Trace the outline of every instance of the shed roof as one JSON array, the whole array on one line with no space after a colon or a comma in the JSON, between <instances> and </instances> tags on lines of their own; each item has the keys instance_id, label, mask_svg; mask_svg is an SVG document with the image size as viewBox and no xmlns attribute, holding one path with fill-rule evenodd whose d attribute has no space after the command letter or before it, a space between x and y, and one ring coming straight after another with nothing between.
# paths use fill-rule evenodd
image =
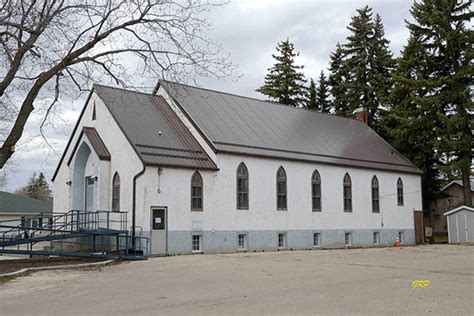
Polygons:
<instances>
[{"instance_id":1,"label":"shed roof","mask_svg":"<svg viewBox=\"0 0 474 316\"><path fill-rule=\"evenodd\" d=\"M443 215L445 216L450 215L456 213L460 211L466 210L469 211L474 212L474 208L472 207L466 206L465 204L454 209L444 213Z\"/></svg>"},{"instance_id":2,"label":"shed roof","mask_svg":"<svg viewBox=\"0 0 474 316\"><path fill-rule=\"evenodd\" d=\"M104 103L136 151L140 158L146 165L171 166L186 168L195 168L217 170L216 166L179 118L165 101L163 97L159 96L98 85L94 85L94 90Z\"/></svg>"},{"instance_id":3,"label":"shed roof","mask_svg":"<svg viewBox=\"0 0 474 316\"><path fill-rule=\"evenodd\" d=\"M29 214L48 213L52 213L53 209L53 204L50 202L40 200L20 195L2 191L0 191L0 214Z\"/></svg>"},{"instance_id":4,"label":"shed roof","mask_svg":"<svg viewBox=\"0 0 474 316\"><path fill-rule=\"evenodd\" d=\"M365 124L359 121L271 102L165 81L158 82L182 109L210 142L217 152L232 153L343 165L419 174L421 171Z\"/></svg>"}]
</instances>

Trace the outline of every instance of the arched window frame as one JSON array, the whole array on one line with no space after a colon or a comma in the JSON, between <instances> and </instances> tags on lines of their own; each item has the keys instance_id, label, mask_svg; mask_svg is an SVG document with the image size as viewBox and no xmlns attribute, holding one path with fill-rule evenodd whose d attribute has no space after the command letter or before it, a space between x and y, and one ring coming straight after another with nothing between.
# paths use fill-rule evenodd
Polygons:
<instances>
[{"instance_id":1,"label":"arched window frame","mask_svg":"<svg viewBox=\"0 0 474 316\"><path fill-rule=\"evenodd\" d=\"M350 174L346 173L343 179L343 202L344 212L352 212L352 186Z\"/></svg>"},{"instance_id":2,"label":"arched window frame","mask_svg":"<svg viewBox=\"0 0 474 316\"><path fill-rule=\"evenodd\" d=\"M112 180L112 205L111 210L114 212L119 212L120 210L120 177L117 171L115 173Z\"/></svg>"},{"instance_id":3,"label":"arched window frame","mask_svg":"<svg viewBox=\"0 0 474 316\"><path fill-rule=\"evenodd\" d=\"M371 186L372 206L372 212L375 213L380 213L380 202L379 183L377 177L374 175L371 182Z\"/></svg>"},{"instance_id":4,"label":"arched window frame","mask_svg":"<svg viewBox=\"0 0 474 316\"><path fill-rule=\"evenodd\" d=\"M241 162L237 168L236 181L236 199L237 209L242 210L249 210L249 173L245 163Z\"/></svg>"},{"instance_id":5,"label":"arched window frame","mask_svg":"<svg viewBox=\"0 0 474 316\"><path fill-rule=\"evenodd\" d=\"M397 183L397 205L399 206L403 206L404 204L404 193L403 182L401 178L398 178Z\"/></svg>"},{"instance_id":6,"label":"arched window frame","mask_svg":"<svg viewBox=\"0 0 474 316\"><path fill-rule=\"evenodd\" d=\"M276 181L276 192L277 206L277 210L281 210L283 211L287 210L287 177L285 169L281 166L278 170L277 172Z\"/></svg>"},{"instance_id":7,"label":"arched window frame","mask_svg":"<svg viewBox=\"0 0 474 316\"><path fill-rule=\"evenodd\" d=\"M315 212L321 212L322 210L322 200L321 181L321 177L318 171L319 170L314 170L311 181L312 203L312 211Z\"/></svg>"},{"instance_id":8,"label":"arched window frame","mask_svg":"<svg viewBox=\"0 0 474 316\"><path fill-rule=\"evenodd\" d=\"M202 177L199 171L195 171L192 176L191 179L191 200L190 198L191 206L191 211L203 212L203 182Z\"/></svg>"}]
</instances>

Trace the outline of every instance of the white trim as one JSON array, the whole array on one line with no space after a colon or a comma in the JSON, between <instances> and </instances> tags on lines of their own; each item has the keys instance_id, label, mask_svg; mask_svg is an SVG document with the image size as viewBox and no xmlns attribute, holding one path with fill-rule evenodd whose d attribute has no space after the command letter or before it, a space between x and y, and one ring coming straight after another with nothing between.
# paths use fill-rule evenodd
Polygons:
<instances>
[{"instance_id":1,"label":"white trim","mask_svg":"<svg viewBox=\"0 0 474 316\"><path fill-rule=\"evenodd\" d=\"M465 228L464 226L466 241L467 243L470 242L468 236L467 218L467 214L464 214L464 222L465 226L464 224Z\"/></svg>"},{"instance_id":2,"label":"white trim","mask_svg":"<svg viewBox=\"0 0 474 316\"><path fill-rule=\"evenodd\" d=\"M446 216L457 212L462 210L466 210L469 211L474 212L474 208L473 207L465 206L467 205L463 205L461 206L460 206L454 209L444 213L443 215Z\"/></svg>"},{"instance_id":3,"label":"white trim","mask_svg":"<svg viewBox=\"0 0 474 316\"><path fill-rule=\"evenodd\" d=\"M452 241L451 240L451 234L450 229L449 218L450 218L448 215L447 219L447 223L448 235L448 242L450 245Z\"/></svg>"},{"instance_id":4,"label":"white trim","mask_svg":"<svg viewBox=\"0 0 474 316\"><path fill-rule=\"evenodd\" d=\"M459 243L460 242L459 229L459 223L458 214L455 215L456 221L456 225L457 241L455 242Z\"/></svg>"}]
</instances>

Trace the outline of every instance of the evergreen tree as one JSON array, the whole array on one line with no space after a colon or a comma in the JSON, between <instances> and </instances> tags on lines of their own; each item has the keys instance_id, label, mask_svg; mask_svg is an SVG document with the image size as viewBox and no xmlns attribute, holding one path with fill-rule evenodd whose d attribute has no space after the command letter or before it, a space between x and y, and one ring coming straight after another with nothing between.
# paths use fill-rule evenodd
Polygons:
<instances>
[{"instance_id":1,"label":"evergreen tree","mask_svg":"<svg viewBox=\"0 0 474 316\"><path fill-rule=\"evenodd\" d=\"M319 83L317 92L316 97L316 102L318 110L325 113L329 113L331 108L331 106L329 98L329 93L328 82L323 71L321 71L319 79Z\"/></svg>"},{"instance_id":2,"label":"evergreen tree","mask_svg":"<svg viewBox=\"0 0 474 316\"><path fill-rule=\"evenodd\" d=\"M390 95L392 90L393 84L392 74L395 69L396 63L389 48L389 42L385 37L385 33L383 24L380 15L376 14L374 21L374 30L371 56L373 56L370 75L370 82L372 89L372 99L374 100L373 119L375 124L375 128L379 133L381 129L377 124L381 118L383 118L391 106L390 101Z\"/></svg>"},{"instance_id":3,"label":"evergreen tree","mask_svg":"<svg viewBox=\"0 0 474 316\"><path fill-rule=\"evenodd\" d=\"M372 9L367 6L358 10L347 28L350 32L346 44L337 47L336 51L331 55L330 76L331 91L333 95L333 101L336 115L351 116L358 107L365 107L368 111L369 125L378 131L378 123L384 112L389 106L391 84L391 74L394 68L395 64L388 46L389 41L385 37L383 25L379 14L372 18Z\"/></svg>"},{"instance_id":4,"label":"evergreen tree","mask_svg":"<svg viewBox=\"0 0 474 316\"><path fill-rule=\"evenodd\" d=\"M422 184L424 209L428 211L428 217L431 221L429 203L436 198L443 172L448 176L444 178L462 176L465 193L464 204L472 204L469 193L469 170L472 158L471 119L468 114L474 111L468 88L472 83L472 66L468 65L472 57L472 32L465 27L472 13L468 5L452 0L444 0L438 1L424 0L413 4L411 11L414 18L414 23L407 23L410 33L410 38L398 63L398 68L394 74L393 105L391 112L384 120L382 126L387 129L387 134L393 145L412 161L423 171Z\"/></svg>"},{"instance_id":5,"label":"evergreen tree","mask_svg":"<svg viewBox=\"0 0 474 316\"><path fill-rule=\"evenodd\" d=\"M426 211L429 204L435 197L440 184L439 173L439 158L437 148L441 126L439 113L440 107L439 102L432 97L432 89L427 87L426 83L431 74L429 65L433 63L421 41L416 35L412 35L404 49L398 61L398 66L393 75L395 83L392 94L393 107L388 115L382 119L380 126L383 130L381 132L390 143L422 171L422 187L423 207Z\"/></svg>"},{"instance_id":6,"label":"evergreen tree","mask_svg":"<svg viewBox=\"0 0 474 316\"><path fill-rule=\"evenodd\" d=\"M349 117L352 113L346 100L347 93L346 92L346 87L345 83L348 81L350 74L347 68L347 66L344 62L343 57L344 54L342 46L337 42L336 49L330 56L330 63L329 72L330 70L329 81L330 89L332 97L332 106L334 109L334 113L339 116Z\"/></svg>"},{"instance_id":7,"label":"evergreen tree","mask_svg":"<svg viewBox=\"0 0 474 316\"><path fill-rule=\"evenodd\" d=\"M311 77L310 82L310 84L308 90L308 98L306 101L306 105L305 103L306 108L314 110L319 110L317 103L317 96L316 89L316 85L313 79Z\"/></svg>"},{"instance_id":8,"label":"evergreen tree","mask_svg":"<svg viewBox=\"0 0 474 316\"><path fill-rule=\"evenodd\" d=\"M470 20L473 16L470 6L470 1L442 0L438 1L424 0L413 4L411 11L414 18L414 23L408 23L409 32L419 38L431 61L429 67L431 74L426 81L426 87L432 90L430 98L435 104L439 104L439 114L442 119L439 137L439 145L438 152L441 153L442 171L449 176L461 177L463 181L464 205L472 205L469 179L472 160L472 129L471 116L474 111L473 103L470 93L470 87L472 83L473 31L469 28Z\"/></svg>"},{"instance_id":9,"label":"evergreen tree","mask_svg":"<svg viewBox=\"0 0 474 316\"><path fill-rule=\"evenodd\" d=\"M265 84L256 91L268 96L272 100L284 104L291 105L297 107L304 106L307 95L306 81L304 75L301 71L304 66L295 65L294 58L299 54L294 51L294 45L287 40L279 43L276 48L278 54L272 54L272 57L277 61L272 67L268 69L268 73L265 77Z\"/></svg>"},{"instance_id":10,"label":"evergreen tree","mask_svg":"<svg viewBox=\"0 0 474 316\"><path fill-rule=\"evenodd\" d=\"M33 173L29 180L28 184L24 187L20 189L17 193L23 195L33 198L46 201L52 201L52 193L46 180L44 175L41 171L39 174Z\"/></svg>"}]
</instances>

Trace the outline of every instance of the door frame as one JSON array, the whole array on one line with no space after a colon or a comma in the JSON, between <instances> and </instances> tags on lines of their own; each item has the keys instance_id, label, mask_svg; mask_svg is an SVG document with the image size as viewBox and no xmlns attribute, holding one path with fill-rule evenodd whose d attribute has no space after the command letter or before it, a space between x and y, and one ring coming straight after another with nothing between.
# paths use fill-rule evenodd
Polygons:
<instances>
[{"instance_id":1,"label":"door frame","mask_svg":"<svg viewBox=\"0 0 474 316\"><path fill-rule=\"evenodd\" d=\"M166 206L151 206L150 209L150 218L149 222L150 226L150 250L149 252L151 256L166 256L168 253L168 207ZM153 230L154 232L153 225L153 210L158 210L156 209L160 209L164 210L165 218L165 234L166 238L165 249L165 253L156 255L152 254L153 246Z\"/></svg>"}]
</instances>

